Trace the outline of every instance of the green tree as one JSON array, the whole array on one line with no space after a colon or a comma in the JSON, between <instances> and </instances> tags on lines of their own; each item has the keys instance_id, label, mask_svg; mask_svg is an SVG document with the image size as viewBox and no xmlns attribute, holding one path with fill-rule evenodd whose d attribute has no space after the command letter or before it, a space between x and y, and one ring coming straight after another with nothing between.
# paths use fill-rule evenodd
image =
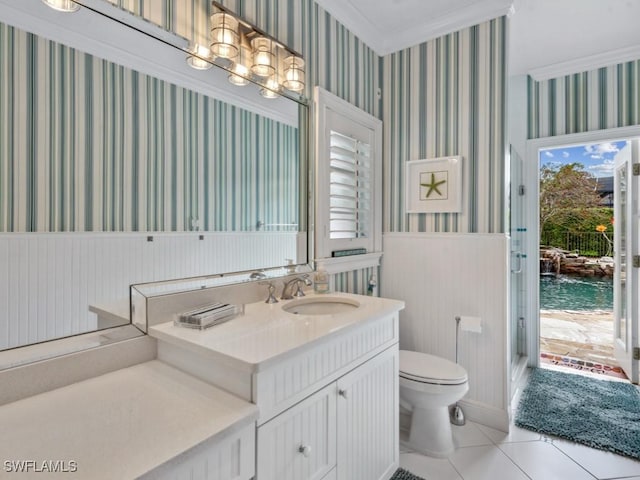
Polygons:
<instances>
[{"instance_id":1,"label":"green tree","mask_svg":"<svg viewBox=\"0 0 640 480\"><path fill-rule=\"evenodd\" d=\"M610 215L599 208L600 198L597 192L597 182L594 176L584 170L584 166L579 163L572 163L559 166L543 166L540 170L540 231L571 230L593 230L598 223L602 223L603 217Z\"/></svg>"}]
</instances>

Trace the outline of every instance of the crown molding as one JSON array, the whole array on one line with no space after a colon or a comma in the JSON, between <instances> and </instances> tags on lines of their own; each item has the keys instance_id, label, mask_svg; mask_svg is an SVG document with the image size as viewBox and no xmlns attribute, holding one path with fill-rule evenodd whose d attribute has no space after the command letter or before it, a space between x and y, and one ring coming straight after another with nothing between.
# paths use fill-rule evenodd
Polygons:
<instances>
[{"instance_id":1,"label":"crown molding","mask_svg":"<svg viewBox=\"0 0 640 480\"><path fill-rule=\"evenodd\" d=\"M347 0L315 0L316 3L342 24L352 33L372 49L379 55L384 42L380 34L380 30L373 25L369 20L363 17L361 12L353 6L351 2Z\"/></svg>"},{"instance_id":2,"label":"crown molding","mask_svg":"<svg viewBox=\"0 0 640 480\"><path fill-rule=\"evenodd\" d=\"M492 0L490 1L479 1L464 9L455 11L448 14L403 30L387 37L380 54L385 55L423 43L429 40L443 36L453 32L485 22L511 13L513 6L513 0ZM379 37L384 37L384 32L379 32Z\"/></svg>"},{"instance_id":3,"label":"crown molding","mask_svg":"<svg viewBox=\"0 0 640 480\"><path fill-rule=\"evenodd\" d=\"M341 0L315 0L318 4L379 55L384 56L422 43L426 41L511 13L513 6L513 0L478 0L470 6L456 10L436 18L425 16L425 20L401 31L389 32L374 25L349 1Z\"/></svg>"},{"instance_id":4,"label":"crown molding","mask_svg":"<svg viewBox=\"0 0 640 480\"><path fill-rule=\"evenodd\" d=\"M560 62L529 70L528 74L536 81L542 81L597 69L640 59L640 44L583 57L577 59L564 62Z\"/></svg>"}]
</instances>

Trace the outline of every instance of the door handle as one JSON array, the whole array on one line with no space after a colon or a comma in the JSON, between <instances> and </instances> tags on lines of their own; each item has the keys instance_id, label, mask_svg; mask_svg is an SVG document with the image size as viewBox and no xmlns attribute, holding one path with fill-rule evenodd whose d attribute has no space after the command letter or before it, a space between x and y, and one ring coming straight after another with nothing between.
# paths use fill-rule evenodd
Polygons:
<instances>
[{"instance_id":1,"label":"door handle","mask_svg":"<svg viewBox=\"0 0 640 480\"><path fill-rule=\"evenodd\" d=\"M510 273L517 274L518 274L522 272L523 268L523 263L522 259L523 255L521 252L513 252L511 253L515 253L515 257L517 260L517 267L516 269L512 268Z\"/></svg>"}]
</instances>

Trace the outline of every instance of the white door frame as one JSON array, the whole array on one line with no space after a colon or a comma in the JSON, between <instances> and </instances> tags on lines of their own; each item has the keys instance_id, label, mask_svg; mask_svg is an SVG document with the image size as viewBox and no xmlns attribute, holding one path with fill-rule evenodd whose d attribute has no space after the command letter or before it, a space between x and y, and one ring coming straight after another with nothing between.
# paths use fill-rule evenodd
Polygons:
<instances>
[{"instance_id":1,"label":"white door frame","mask_svg":"<svg viewBox=\"0 0 640 480\"><path fill-rule=\"evenodd\" d=\"M633 258L638 252L638 177L633 175L633 165L638 162L639 156L638 151L639 142L637 138L630 141L626 147L615 156L614 185L614 192L615 204L614 217L616 221L614 231L614 263L615 267L614 282L614 355L619 364L631 382L638 383L638 362L633 359L633 349L637 344L637 329L638 295L636 294L638 286L638 269L633 267ZM626 177L626 202L623 206L620 201L620 183L618 179L619 171L623 171ZM626 279L621 287L622 271L622 258L623 253L625 258ZM624 308L621 299L625 299ZM625 331L621 334L622 326ZM624 324L620 321L624 317ZM622 238L626 240L623 245Z\"/></svg>"},{"instance_id":2,"label":"white door frame","mask_svg":"<svg viewBox=\"0 0 640 480\"><path fill-rule=\"evenodd\" d=\"M540 353L539 337L540 333L539 310L539 216L539 150L567 146L573 146L614 141L640 137L640 126L632 126L603 130L528 140L526 148L526 159L524 167L525 201L527 224L527 233L524 247L529 268L525 269L527 288L526 323L527 351L530 366L538 366Z\"/></svg>"}]
</instances>

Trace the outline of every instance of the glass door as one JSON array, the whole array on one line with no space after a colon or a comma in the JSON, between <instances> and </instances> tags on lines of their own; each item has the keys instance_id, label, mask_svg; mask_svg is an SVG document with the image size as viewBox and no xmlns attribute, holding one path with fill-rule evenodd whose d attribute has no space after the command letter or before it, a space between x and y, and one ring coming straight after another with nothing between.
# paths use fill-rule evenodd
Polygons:
<instances>
[{"instance_id":1,"label":"glass door","mask_svg":"<svg viewBox=\"0 0 640 480\"><path fill-rule=\"evenodd\" d=\"M633 176L633 165L640 161L639 140L631 140L615 158L614 197L614 332L614 352L617 360L627 376L634 383L638 383L638 361L633 358L634 348L637 344L638 318L638 265L634 265L634 257L638 252L638 197L637 192L638 176Z\"/></svg>"},{"instance_id":2,"label":"glass door","mask_svg":"<svg viewBox=\"0 0 640 480\"><path fill-rule=\"evenodd\" d=\"M509 327L511 366L511 379L514 386L526 366L525 326L526 292L526 262L525 245L527 229L526 228L524 174L524 160L511 145L510 152L510 158L509 223L511 256L510 261L511 266L510 283L510 318Z\"/></svg>"}]
</instances>

